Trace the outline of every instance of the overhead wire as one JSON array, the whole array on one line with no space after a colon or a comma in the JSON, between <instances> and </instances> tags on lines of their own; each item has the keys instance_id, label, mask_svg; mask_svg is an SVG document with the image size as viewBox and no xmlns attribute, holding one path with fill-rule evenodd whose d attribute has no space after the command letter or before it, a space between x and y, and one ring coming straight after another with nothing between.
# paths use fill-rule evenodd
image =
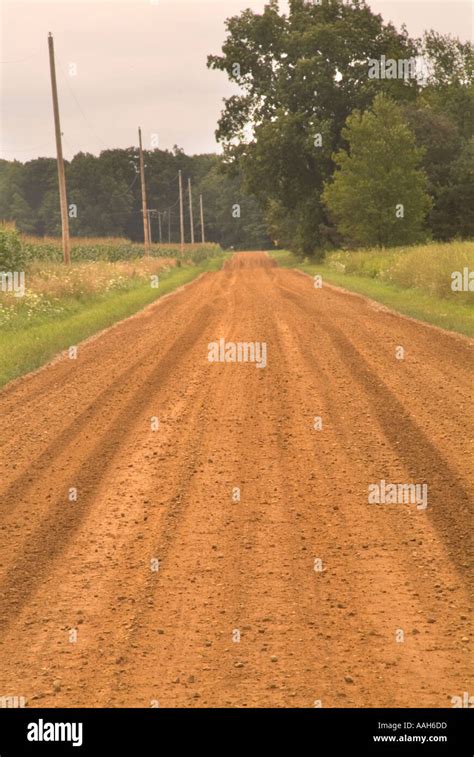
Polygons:
<instances>
[{"instance_id":1,"label":"overhead wire","mask_svg":"<svg viewBox=\"0 0 474 757\"><path fill-rule=\"evenodd\" d=\"M59 69L69 91L83 119L91 132L95 138L101 145L103 149L108 149L105 143L102 139L97 133L95 129L89 121L82 108L76 95L75 94L69 81L71 77L66 74L63 68L62 62L56 53L56 58L59 63Z\"/></svg>"}]
</instances>

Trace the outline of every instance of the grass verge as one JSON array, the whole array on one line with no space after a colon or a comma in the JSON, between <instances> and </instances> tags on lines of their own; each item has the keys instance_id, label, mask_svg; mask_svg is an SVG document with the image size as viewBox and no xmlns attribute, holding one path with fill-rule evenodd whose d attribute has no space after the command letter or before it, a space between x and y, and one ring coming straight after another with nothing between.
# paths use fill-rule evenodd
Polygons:
<instances>
[{"instance_id":1,"label":"grass verge","mask_svg":"<svg viewBox=\"0 0 474 757\"><path fill-rule=\"evenodd\" d=\"M176 267L160 275L160 286L153 290L149 282L137 281L131 288L124 291L116 290L82 299L72 298L59 300L59 314L40 314L27 318L20 312L6 328L0 331L0 387L4 385L14 378L36 369L50 360L58 353L109 326L137 312L157 299L194 279L203 272L216 270L220 268L226 256L222 254L197 265Z\"/></svg>"},{"instance_id":2,"label":"grass verge","mask_svg":"<svg viewBox=\"0 0 474 757\"><path fill-rule=\"evenodd\" d=\"M298 269L313 276L319 274L329 283L366 296L400 313L451 331L457 332L474 338L474 307L464 301L457 302L454 298L450 300L441 298L415 288L402 288L378 279L336 271L326 263L309 263L298 259L293 253L286 251L273 251L269 254L277 260L279 266Z\"/></svg>"}]
</instances>

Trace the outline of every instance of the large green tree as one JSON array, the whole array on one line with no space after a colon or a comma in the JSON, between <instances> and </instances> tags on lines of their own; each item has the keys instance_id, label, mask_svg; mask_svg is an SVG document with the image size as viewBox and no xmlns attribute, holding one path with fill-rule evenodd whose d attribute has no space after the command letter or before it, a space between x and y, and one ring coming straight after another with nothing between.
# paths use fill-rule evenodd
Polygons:
<instances>
[{"instance_id":1,"label":"large green tree","mask_svg":"<svg viewBox=\"0 0 474 757\"><path fill-rule=\"evenodd\" d=\"M277 0L271 0L260 15L248 9L227 21L227 36L220 56L208 56L208 66L226 72L231 81L239 86L240 94L227 98L216 135L223 145L225 159L229 165L240 162L245 184L263 203L274 236L304 253L311 253L326 240L328 233L327 217L321 199L323 185L335 169L330 155L343 144L342 128L352 110L368 108L378 92L383 91L397 99L409 102L415 100L419 87L417 78L371 79L368 74L370 60L380 58L409 60L416 55L416 47L404 28L399 32L391 24L387 24L362 1L349 4L334 0L324 0L319 4L290 0L289 15L280 13Z\"/></svg>"},{"instance_id":2,"label":"large green tree","mask_svg":"<svg viewBox=\"0 0 474 757\"><path fill-rule=\"evenodd\" d=\"M356 111L349 117L342 134L348 145L348 151L341 149L334 157L337 168L332 181L326 185L323 198L340 231L356 244L387 246L414 243L427 234L423 230L425 218L431 206L431 199L427 192L427 176L421 168L422 149L417 147L414 135L403 118L401 110L396 104L384 95L378 95L374 102L373 108L363 113Z\"/></svg>"}]
</instances>

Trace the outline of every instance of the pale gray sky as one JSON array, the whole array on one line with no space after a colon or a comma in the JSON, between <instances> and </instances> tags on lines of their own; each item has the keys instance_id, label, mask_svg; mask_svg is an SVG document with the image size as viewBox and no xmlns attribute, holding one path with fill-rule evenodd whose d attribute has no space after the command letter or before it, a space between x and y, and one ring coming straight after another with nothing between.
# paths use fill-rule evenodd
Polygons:
<instances>
[{"instance_id":1,"label":"pale gray sky","mask_svg":"<svg viewBox=\"0 0 474 757\"><path fill-rule=\"evenodd\" d=\"M158 133L160 147L165 149L177 144L188 153L217 151L214 134L223 99L233 91L224 74L206 69L207 53L219 53L225 35L224 20L247 7L261 12L266 0L135 0L131 2L116 0L63 0L56 2L37 0L1 0L1 111L0 156L23 161L39 156L55 156L47 44L48 31L54 34L57 59L58 83L65 157L70 158L79 151L98 152L107 147L126 147L137 143L137 126L142 125L145 146L150 146L150 135ZM411 34L418 37L426 27L455 35L465 40L472 36L472 4L470 0L369 0L369 5L397 26L405 22ZM70 64L76 64L77 74L71 77L68 72ZM280 7L285 10L288 4L283 0Z\"/></svg>"}]
</instances>

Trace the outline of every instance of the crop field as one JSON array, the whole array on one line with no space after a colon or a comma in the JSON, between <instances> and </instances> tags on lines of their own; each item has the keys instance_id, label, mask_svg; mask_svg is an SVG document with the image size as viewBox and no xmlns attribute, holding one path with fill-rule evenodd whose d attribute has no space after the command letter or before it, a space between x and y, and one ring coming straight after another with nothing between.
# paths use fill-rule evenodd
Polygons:
<instances>
[{"instance_id":1,"label":"crop field","mask_svg":"<svg viewBox=\"0 0 474 757\"><path fill-rule=\"evenodd\" d=\"M121 238L77 238L71 237L71 262L88 261L107 261L114 262L139 259L144 256L143 244L134 243L129 240ZM149 252L149 257L186 259L194 262L198 262L218 254L220 250L219 244L187 244L184 253L182 253L180 244L151 244ZM62 262L62 244L59 238L39 238L22 235L22 242L29 259L56 262Z\"/></svg>"}]
</instances>

